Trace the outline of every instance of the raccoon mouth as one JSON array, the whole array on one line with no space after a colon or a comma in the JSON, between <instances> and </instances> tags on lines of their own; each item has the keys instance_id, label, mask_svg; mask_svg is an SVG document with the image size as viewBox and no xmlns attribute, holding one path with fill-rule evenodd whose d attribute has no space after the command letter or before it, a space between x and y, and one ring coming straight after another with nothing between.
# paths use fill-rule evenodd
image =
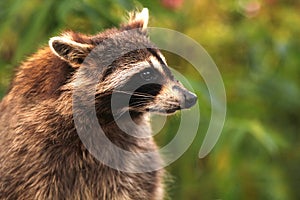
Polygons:
<instances>
[{"instance_id":1,"label":"raccoon mouth","mask_svg":"<svg viewBox=\"0 0 300 200\"><path fill-rule=\"evenodd\" d=\"M171 114L177 112L175 111L180 110L180 107L175 107L177 108L174 108L166 110L164 111L168 114Z\"/></svg>"},{"instance_id":2,"label":"raccoon mouth","mask_svg":"<svg viewBox=\"0 0 300 200\"><path fill-rule=\"evenodd\" d=\"M176 112L176 111L182 109L179 107L180 106L168 109L146 109L147 113L148 112L163 114L172 114Z\"/></svg>"}]
</instances>

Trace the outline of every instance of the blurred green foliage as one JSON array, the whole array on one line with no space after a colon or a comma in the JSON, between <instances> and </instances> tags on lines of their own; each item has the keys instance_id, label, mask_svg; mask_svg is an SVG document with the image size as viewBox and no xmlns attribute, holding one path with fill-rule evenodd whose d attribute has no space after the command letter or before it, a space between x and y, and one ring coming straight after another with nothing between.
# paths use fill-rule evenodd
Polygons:
<instances>
[{"instance_id":1,"label":"blurred green foliage","mask_svg":"<svg viewBox=\"0 0 300 200\"><path fill-rule=\"evenodd\" d=\"M51 1L35 0L28 1L14 0L2 0L0 4L0 97L3 97L9 85L14 69L28 56L42 46L47 44L49 37L59 34L62 30L69 29L85 33L92 34L125 21L126 12L137 8L148 7L150 11L150 25L173 29L184 33L198 41L209 53L216 63L223 77L227 93L228 111L223 133L213 151L205 159L198 159L197 155L209 123L210 115L210 98L204 83L200 77L196 77L186 61L167 53L169 64L182 73L189 79L198 95L201 114L201 120L198 134L193 143L186 153L168 168L173 180L168 185L169 196L173 199L280 199L300 199L300 192L298 188L300 183L300 137L299 133L300 111L300 2L288 0L230 0L226 1L216 0L185 0L180 5L180 0L173 0L173 3L179 2L178 6L172 7L163 0L146 1L122 0L56 0ZM158 142L163 145L174 136L165 132L175 132L180 119L178 115L170 118L157 138Z\"/></svg>"}]
</instances>

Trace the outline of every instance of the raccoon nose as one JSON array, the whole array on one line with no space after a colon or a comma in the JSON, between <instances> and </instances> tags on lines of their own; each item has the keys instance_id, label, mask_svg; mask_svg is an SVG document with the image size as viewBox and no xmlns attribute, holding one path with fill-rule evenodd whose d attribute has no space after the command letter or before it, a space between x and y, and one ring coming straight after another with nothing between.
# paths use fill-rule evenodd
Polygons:
<instances>
[{"instance_id":1,"label":"raccoon nose","mask_svg":"<svg viewBox=\"0 0 300 200\"><path fill-rule=\"evenodd\" d=\"M185 91L184 94L185 103L184 108L189 108L193 106L197 101L197 97L194 93L187 91Z\"/></svg>"},{"instance_id":2,"label":"raccoon nose","mask_svg":"<svg viewBox=\"0 0 300 200\"><path fill-rule=\"evenodd\" d=\"M189 91L184 88L180 87L176 85L174 87L173 85L173 90L178 91L181 97L184 97L182 98L181 99L180 108L182 109L186 109L192 107L197 101L197 96L193 93Z\"/></svg>"}]
</instances>

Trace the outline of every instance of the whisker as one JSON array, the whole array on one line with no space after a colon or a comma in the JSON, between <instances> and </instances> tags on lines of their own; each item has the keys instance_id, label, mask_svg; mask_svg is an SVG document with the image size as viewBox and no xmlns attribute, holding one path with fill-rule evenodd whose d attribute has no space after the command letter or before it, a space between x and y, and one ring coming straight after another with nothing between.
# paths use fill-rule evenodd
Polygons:
<instances>
[{"instance_id":1,"label":"whisker","mask_svg":"<svg viewBox=\"0 0 300 200\"><path fill-rule=\"evenodd\" d=\"M131 105L130 107L138 107L147 105L146 102L141 102L143 103L139 103Z\"/></svg>"},{"instance_id":2,"label":"whisker","mask_svg":"<svg viewBox=\"0 0 300 200\"><path fill-rule=\"evenodd\" d=\"M112 92L117 92L127 94L134 96L150 97L152 97L152 98L155 96L145 93L133 92L127 91L115 90Z\"/></svg>"},{"instance_id":3,"label":"whisker","mask_svg":"<svg viewBox=\"0 0 300 200\"><path fill-rule=\"evenodd\" d=\"M114 120L112 120L109 124L114 122L115 121L116 121L122 117L122 115L124 115L129 109L129 107L124 107L124 108L120 110L116 113L113 113L114 117L115 117Z\"/></svg>"}]
</instances>

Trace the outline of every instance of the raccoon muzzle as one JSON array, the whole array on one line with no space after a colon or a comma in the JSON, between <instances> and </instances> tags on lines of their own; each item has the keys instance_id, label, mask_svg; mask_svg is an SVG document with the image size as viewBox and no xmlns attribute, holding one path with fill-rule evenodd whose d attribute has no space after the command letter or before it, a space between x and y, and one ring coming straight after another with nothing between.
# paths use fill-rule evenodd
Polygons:
<instances>
[{"instance_id":1,"label":"raccoon muzzle","mask_svg":"<svg viewBox=\"0 0 300 200\"><path fill-rule=\"evenodd\" d=\"M180 98L179 97L180 101L180 109L186 109L190 108L196 104L197 100L197 96L193 93L184 88L178 86L174 86L173 89L174 90L179 94Z\"/></svg>"},{"instance_id":2,"label":"raccoon muzzle","mask_svg":"<svg viewBox=\"0 0 300 200\"><path fill-rule=\"evenodd\" d=\"M197 100L197 96L193 93L187 90L186 89L183 93L184 97L184 107L180 107L183 108L190 108L196 104Z\"/></svg>"}]
</instances>

